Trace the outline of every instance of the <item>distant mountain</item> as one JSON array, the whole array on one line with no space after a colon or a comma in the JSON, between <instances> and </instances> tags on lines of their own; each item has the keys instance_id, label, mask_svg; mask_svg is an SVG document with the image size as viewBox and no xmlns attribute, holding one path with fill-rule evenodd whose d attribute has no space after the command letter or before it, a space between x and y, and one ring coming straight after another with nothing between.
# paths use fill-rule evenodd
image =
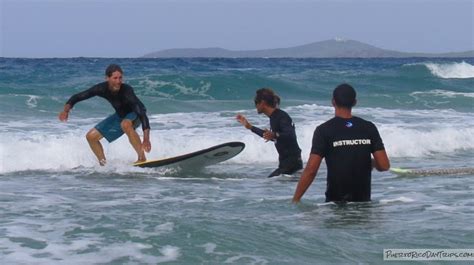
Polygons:
<instances>
[{"instance_id":1,"label":"distant mountain","mask_svg":"<svg viewBox=\"0 0 474 265\"><path fill-rule=\"evenodd\" d=\"M408 53L382 49L368 44L353 40L334 39L287 48L283 48L260 50L238 51L233 51L220 48L200 48L178 49L169 49L150 53L142 56L146 58L193 58L198 57L241 58L336 58L381 58L392 57L396 58L415 57L474 57L474 50L464 52L442 53Z\"/></svg>"}]
</instances>

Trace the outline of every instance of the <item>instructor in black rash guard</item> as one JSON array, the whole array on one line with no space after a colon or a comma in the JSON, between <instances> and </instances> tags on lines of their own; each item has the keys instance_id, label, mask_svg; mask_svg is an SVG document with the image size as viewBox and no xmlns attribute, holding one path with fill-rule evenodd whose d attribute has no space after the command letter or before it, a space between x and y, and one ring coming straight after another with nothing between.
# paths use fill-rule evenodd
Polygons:
<instances>
[{"instance_id":1,"label":"instructor in black rash guard","mask_svg":"<svg viewBox=\"0 0 474 265\"><path fill-rule=\"evenodd\" d=\"M352 115L352 108L356 103L356 92L349 84L342 84L334 89L332 103L335 109L335 117L317 127L314 133L310 157L297 186L293 199L293 203L298 203L315 178L323 158L325 159L327 167L327 177L326 202L332 201L337 202L363 202L371 200L371 172L373 167L380 171L386 171L391 167L382 140L376 127L373 123Z\"/></svg>"},{"instance_id":2,"label":"instructor in black rash guard","mask_svg":"<svg viewBox=\"0 0 474 265\"><path fill-rule=\"evenodd\" d=\"M122 83L123 72L119 65L111 64L106 68L106 82L99 83L84 91L76 94L71 97L64 106L64 110L59 115L60 121L67 121L69 112L76 103L97 96L104 98L110 103L116 112L99 123L87 133L86 138L93 152L96 156L101 166L105 165L106 160L100 140L105 137L110 142L115 140L125 133L128 137L131 144L138 156L137 162L146 161L145 152L150 152L151 146L149 135L150 128L145 106L136 96L132 87ZM141 124L143 131L143 143L140 138L135 129Z\"/></svg>"},{"instance_id":3,"label":"instructor in black rash guard","mask_svg":"<svg viewBox=\"0 0 474 265\"><path fill-rule=\"evenodd\" d=\"M278 108L281 99L269 88L263 88L256 91L256 95L254 100L257 111L259 114L263 113L270 118L270 124L271 130L265 130L252 126L243 115L238 114L236 118L246 128L268 141L275 141L275 146L279 154L279 167L271 173L268 177L272 177L284 174L293 174L298 170L302 169L301 149L299 148L295 131L295 127L290 116L284 111Z\"/></svg>"}]
</instances>

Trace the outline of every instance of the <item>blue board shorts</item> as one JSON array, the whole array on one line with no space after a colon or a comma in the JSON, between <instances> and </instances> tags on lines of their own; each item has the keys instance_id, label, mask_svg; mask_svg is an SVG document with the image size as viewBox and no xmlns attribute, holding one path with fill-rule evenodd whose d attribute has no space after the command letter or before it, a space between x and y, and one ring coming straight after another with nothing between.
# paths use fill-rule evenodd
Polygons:
<instances>
[{"instance_id":1,"label":"blue board shorts","mask_svg":"<svg viewBox=\"0 0 474 265\"><path fill-rule=\"evenodd\" d=\"M101 134L109 143L114 141L124 134L124 132L121 127L121 122L126 119L131 120L135 129L141 124L140 120L135 112L129 112L126 116L122 118L116 113L113 114L108 117L97 124L94 128L98 130Z\"/></svg>"}]
</instances>

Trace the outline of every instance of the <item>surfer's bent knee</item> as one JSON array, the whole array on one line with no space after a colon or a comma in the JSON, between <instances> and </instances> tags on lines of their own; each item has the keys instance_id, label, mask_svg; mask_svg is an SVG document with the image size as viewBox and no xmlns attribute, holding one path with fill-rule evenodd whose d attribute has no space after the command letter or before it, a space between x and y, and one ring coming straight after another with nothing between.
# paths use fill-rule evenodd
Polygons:
<instances>
[{"instance_id":1,"label":"surfer's bent knee","mask_svg":"<svg viewBox=\"0 0 474 265\"><path fill-rule=\"evenodd\" d=\"M126 132L130 130L134 130L133 123L131 120L125 119L121 122L121 127L124 132Z\"/></svg>"},{"instance_id":2,"label":"surfer's bent knee","mask_svg":"<svg viewBox=\"0 0 474 265\"><path fill-rule=\"evenodd\" d=\"M86 135L86 139L89 141L98 141L103 137L102 135L97 129L93 128L91 130L90 129Z\"/></svg>"}]
</instances>

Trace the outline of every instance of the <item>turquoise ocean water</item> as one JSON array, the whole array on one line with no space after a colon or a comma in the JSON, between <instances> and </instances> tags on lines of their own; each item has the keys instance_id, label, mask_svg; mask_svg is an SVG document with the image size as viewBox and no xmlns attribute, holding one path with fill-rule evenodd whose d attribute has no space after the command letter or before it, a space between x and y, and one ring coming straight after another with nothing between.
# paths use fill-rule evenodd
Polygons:
<instances>
[{"instance_id":1,"label":"turquoise ocean water","mask_svg":"<svg viewBox=\"0 0 474 265\"><path fill-rule=\"evenodd\" d=\"M457 249L474 248L473 213L474 201L474 174L401 177L389 172L373 172L372 203L341 205L324 202L326 168L323 164L315 181L298 205L290 204L299 175L268 179L264 177L277 166L277 154L272 143L266 143L234 120L236 113L243 113L255 126L268 127L268 118L256 113L252 101L256 88L273 87L282 99L281 107L293 117L303 159L308 159L314 127L333 116L330 99L333 88L344 81L352 84L358 92L358 103L353 114L372 121L378 126L393 166L420 169L474 167L474 58L454 59L411 58L407 59L104 59L84 58L62 59L26 59L0 58L0 172L0 264L354 264L379 264L383 262L383 248ZM243 141L247 146L240 155L221 164L197 171L185 172L178 169L141 169L130 166L136 157L125 136L112 144L104 143L109 165L99 167L85 140L85 133L113 110L104 99L96 98L76 104L67 123L58 122L57 116L69 96L104 80L104 69L111 62L123 66L125 82L131 84L147 108L151 124L152 151L147 158L157 159L186 153L230 141Z\"/></svg>"}]
</instances>

